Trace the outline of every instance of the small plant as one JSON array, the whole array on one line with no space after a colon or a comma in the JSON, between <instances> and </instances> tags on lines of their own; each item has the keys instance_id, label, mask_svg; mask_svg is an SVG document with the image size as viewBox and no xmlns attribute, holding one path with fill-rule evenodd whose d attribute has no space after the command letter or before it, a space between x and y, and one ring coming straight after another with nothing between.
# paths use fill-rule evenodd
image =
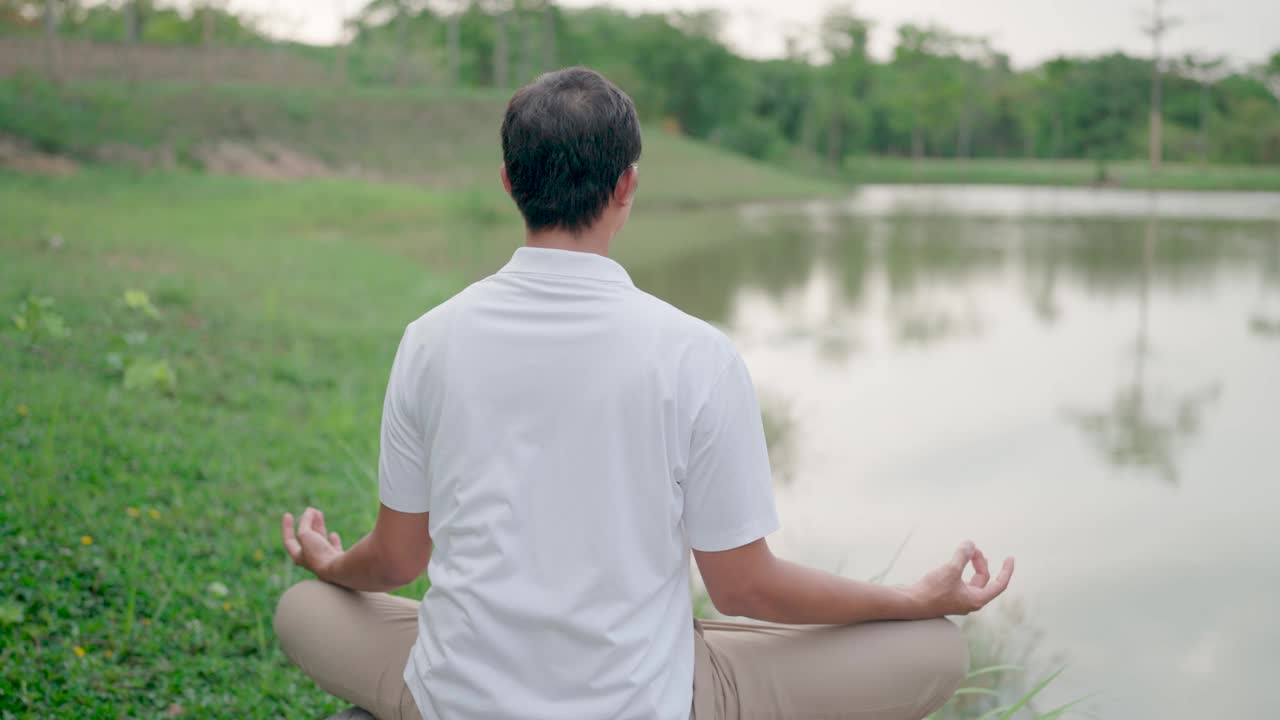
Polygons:
<instances>
[{"instance_id":1,"label":"small plant","mask_svg":"<svg viewBox=\"0 0 1280 720\"><path fill-rule=\"evenodd\" d=\"M15 328L26 336L32 345L44 339L56 339L66 337L69 332L62 317L53 310L54 301L52 297L31 295L21 302L16 313L12 317Z\"/></svg>"},{"instance_id":2,"label":"small plant","mask_svg":"<svg viewBox=\"0 0 1280 720\"><path fill-rule=\"evenodd\" d=\"M112 340L112 349L107 354L105 360L109 370L122 376L124 387L129 390L157 391L172 395L177 391L177 379L176 374L167 359L147 356L141 354L149 339L148 333L140 328L119 333ZM122 298L124 306L134 314L141 314L152 320L160 318L160 312L152 302L147 293L141 290L132 289L125 291Z\"/></svg>"},{"instance_id":3,"label":"small plant","mask_svg":"<svg viewBox=\"0 0 1280 720\"><path fill-rule=\"evenodd\" d=\"M132 362L124 372L123 383L126 389L157 390L168 394L176 393L177 385L176 375L167 360L160 360L140 360Z\"/></svg>"}]
</instances>

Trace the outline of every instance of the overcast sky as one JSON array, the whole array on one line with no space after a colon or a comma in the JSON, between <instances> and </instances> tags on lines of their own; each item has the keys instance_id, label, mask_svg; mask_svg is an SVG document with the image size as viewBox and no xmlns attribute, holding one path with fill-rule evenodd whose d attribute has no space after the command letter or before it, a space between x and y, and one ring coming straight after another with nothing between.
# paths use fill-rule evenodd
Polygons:
<instances>
[{"instance_id":1,"label":"overcast sky","mask_svg":"<svg viewBox=\"0 0 1280 720\"><path fill-rule=\"evenodd\" d=\"M988 36L1021 67L1061 54L1096 54L1114 50L1143 55L1150 54L1150 40L1140 32L1143 17L1151 12L1151 0L862 0L854 5L858 13L875 21L871 45L876 56L885 58L893 46L894 28L903 22L936 23L960 33ZM1258 63L1280 47L1280 0L1167 0L1167 13L1182 19L1182 24L1169 32L1166 44L1171 55L1193 52L1229 56L1235 63ZM726 40L743 54L765 57L781 54L787 34L801 34L815 27L824 10L834 4L831 0L612 0L606 4L632 11L717 8L727 12ZM330 42L337 36L341 14L359 9L363 0L230 0L231 6L261 16L275 32L311 42ZM594 0L560 0L561 6L584 6L602 4Z\"/></svg>"}]
</instances>

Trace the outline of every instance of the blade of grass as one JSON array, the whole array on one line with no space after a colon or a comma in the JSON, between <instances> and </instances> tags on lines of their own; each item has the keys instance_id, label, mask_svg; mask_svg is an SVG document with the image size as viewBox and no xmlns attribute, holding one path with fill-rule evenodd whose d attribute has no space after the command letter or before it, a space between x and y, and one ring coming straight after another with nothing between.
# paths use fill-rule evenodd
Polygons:
<instances>
[{"instance_id":1,"label":"blade of grass","mask_svg":"<svg viewBox=\"0 0 1280 720\"><path fill-rule=\"evenodd\" d=\"M1036 720L1055 720L1060 717L1073 707L1083 702L1091 696L1086 696L1072 701L1046 713L1038 716Z\"/></svg>"},{"instance_id":2,"label":"blade of grass","mask_svg":"<svg viewBox=\"0 0 1280 720\"><path fill-rule=\"evenodd\" d=\"M1030 691L1015 703L1003 714L999 716L999 720L1010 720L1016 712L1025 706L1057 677L1062 673L1065 668L1061 668L1041 681Z\"/></svg>"},{"instance_id":3,"label":"blade of grass","mask_svg":"<svg viewBox=\"0 0 1280 720\"><path fill-rule=\"evenodd\" d=\"M994 665L981 668L970 672L966 677L970 679L984 675L1003 672L1021 672L1025 669L1020 666L1008 664L1002 665Z\"/></svg>"},{"instance_id":4,"label":"blade of grass","mask_svg":"<svg viewBox=\"0 0 1280 720\"><path fill-rule=\"evenodd\" d=\"M981 695L999 697L1000 693L989 688L975 687L962 687L955 691L952 695Z\"/></svg>"},{"instance_id":5,"label":"blade of grass","mask_svg":"<svg viewBox=\"0 0 1280 720\"><path fill-rule=\"evenodd\" d=\"M891 571L896 564L905 548L912 538L915 532L914 528L901 542L895 551L889 562L883 570L869 579L868 582L873 583L880 583Z\"/></svg>"}]
</instances>

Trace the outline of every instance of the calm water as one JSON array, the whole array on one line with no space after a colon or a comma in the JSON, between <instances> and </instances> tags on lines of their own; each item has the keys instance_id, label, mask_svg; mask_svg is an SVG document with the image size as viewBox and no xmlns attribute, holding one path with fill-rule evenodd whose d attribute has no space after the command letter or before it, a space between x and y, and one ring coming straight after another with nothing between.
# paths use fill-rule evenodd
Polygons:
<instances>
[{"instance_id":1,"label":"calm water","mask_svg":"<svg viewBox=\"0 0 1280 720\"><path fill-rule=\"evenodd\" d=\"M707 221L715 237L664 259L627 262L639 285L727 329L748 361L766 409L784 527L775 544L781 554L857 577L872 577L892 563L889 581L904 582L948 558L956 542L970 536L993 555L1017 554L1015 584L971 631L998 659L1025 662L1037 676L1065 664L1069 669L1037 705L1042 711L1089 693L1086 710L1101 718L1280 718L1280 330L1280 194L1205 194L994 188L869 188L843 201L748 208Z\"/></svg>"}]
</instances>

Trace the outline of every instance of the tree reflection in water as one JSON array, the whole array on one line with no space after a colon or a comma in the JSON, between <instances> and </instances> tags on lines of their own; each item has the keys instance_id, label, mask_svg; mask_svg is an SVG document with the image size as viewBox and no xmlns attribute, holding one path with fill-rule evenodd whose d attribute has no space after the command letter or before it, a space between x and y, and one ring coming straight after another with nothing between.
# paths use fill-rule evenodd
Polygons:
<instances>
[{"instance_id":1,"label":"tree reflection in water","mask_svg":"<svg viewBox=\"0 0 1280 720\"><path fill-rule=\"evenodd\" d=\"M1146 375L1150 350L1150 291L1152 270L1159 240L1158 217L1153 215L1145 222L1138 287L1138 319L1134 352L1134 368L1130 381L1116 390L1110 406L1098 412L1066 410L1067 419L1080 428L1111 465L1121 469L1132 468L1153 472L1170 485L1177 485L1179 478L1176 456L1180 446L1197 435L1201 428L1203 412L1220 396L1220 385L1211 384L1179 394L1171 402L1161 403L1159 396L1149 389Z\"/></svg>"}]
</instances>

